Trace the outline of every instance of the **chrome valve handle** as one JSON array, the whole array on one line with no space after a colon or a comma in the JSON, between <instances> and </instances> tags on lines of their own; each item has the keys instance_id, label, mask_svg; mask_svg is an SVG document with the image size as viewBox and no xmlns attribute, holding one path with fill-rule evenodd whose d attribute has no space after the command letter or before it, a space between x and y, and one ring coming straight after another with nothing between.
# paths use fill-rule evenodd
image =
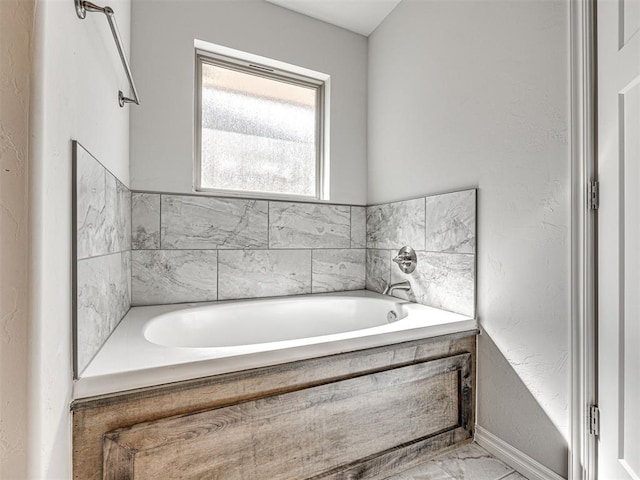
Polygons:
<instances>
[{"instance_id":1,"label":"chrome valve handle","mask_svg":"<svg viewBox=\"0 0 640 480\"><path fill-rule=\"evenodd\" d=\"M403 246L399 251L396 257L393 258L393 261L398 264L398 268L399 267L403 273L412 273L415 269L417 265L417 256L415 252L412 248L408 246Z\"/></svg>"}]
</instances>

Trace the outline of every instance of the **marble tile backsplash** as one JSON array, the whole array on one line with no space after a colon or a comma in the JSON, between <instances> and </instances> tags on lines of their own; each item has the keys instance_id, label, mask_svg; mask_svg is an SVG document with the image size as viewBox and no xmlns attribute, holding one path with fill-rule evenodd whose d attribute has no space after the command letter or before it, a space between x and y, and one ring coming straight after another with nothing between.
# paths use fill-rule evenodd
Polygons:
<instances>
[{"instance_id":1,"label":"marble tile backsplash","mask_svg":"<svg viewBox=\"0 0 640 480\"><path fill-rule=\"evenodd\" d=\"M476 190L466 190L437 196L426 197L425 202L425 236L425 251L475 254L476 242Z\"/></svg>"},{"instance_id":2,"label":"marble tile backsplash","mask_svg":"<svg viewBox=\"0 0 640 480\"><path fill-rule=\"evenodd\" d=\"M75 313L76 373L80 374L100 348L130 308L131 294L131 220L132 200L130 191L80 144L73 141L75 169L75 241L76 263L75 267L76 307Z\"/></svg>"},{"instance_id":3,"label":"marble tile backsplash","mask_svg":"<svg viewBox=\"0 0 640 480\"><path fill-rule=\"evenodd\" d=\"M77 259L84 259L101 255L115 253L131 249L130 223L131 219L131 195L128 189L83 148L80 144L76 144L76 175L77 181L76 200L77 231L76 243Z\"/></svg>"},{"instance_id":4,"label":"marble tile backsplash","mask_svg":"<svg viewBox=\"0 0 640 480\"><path fill-rule=\"evenodd\" d=\"M365 289L382 292L388 283L408 279L413 286L408 298L417 302L469 315L474 315L475 299L476 189L366 207L356 206L226 198L188 195L132 193L132 305L209 301ZM409 275L402 274L392 260L398 249L407 244L418 252L419 262L417 270Z\"/></svg>"},{"instance_id":5,"label":"marble tile backsplash","mask_svg":"<svg viewBox=\"0 0 640 480\"><path fill-rule=\"evenodd\" d=\"M236 249L240 248L261 249L268 248L268 201L172 195L161 195L161 249Z\"/></svg>"},{"instance_id":6,"label":"marble tile backsplash","mask_svg":"<svg viewBox=\"0 0 640 480\"><path fill-rule=\"evenodd\" d=\"M132 305L142 305L235 299L363 289L365 285L366 209L358 206L238 199L204 196L142 193L134 192L132 196Z\"/></svg>"},{"instance_id":7,"label":"marble tile backsplash","mask_svg":"<svg viewBox=\"0 0 640 480\"><path fill-rule=\"evenodd\" d=\"M351 210L350 206L275 202L269 202L269 248L351 248Z\"/></svg>"},{"instance_id":8,"label":"marble tile backsplash","mask_svg":"<svg viewBox=\"0 0 640 480\"><path fill-rule=\"evenodd\" d=\"M133 250L132 255L132 303L136 305L147 305L217 300L218 266L218 250Z\"/></svg>"},{"instance_id":9,"label":"marble tile backsplash","mask_svg":"<svg viewBox=\"0 0 640 480\"><path fill-rule=\"evenodd\" d=\"M132 195L132 249L160 249L160 196L151 194L133 192Z\"/></svg>"},{"instance_id":10,"label":"marble tile backsplash","mask_svg":"<svg viewBox=\"0 0 640 480\"><path fill-rule=\"evenodd\" d=\"M425 249L425 198L409 200L366 207L366 220L367 248L390 249L398 249L406 244L417 250Z\"/></svg>"},{"instance_id":11,"label":"marble tile backsplash","mask_svg":"<svg viewBox=\"0 0 640 480\"><path fill-rule=\"evenodd\" d=\"M351 209L351 248L366 248L366 207L352 206Z\"/></svg>"},{"instance_id":12,"label":"marble tile backsplash","mask_svg":"<svg viewBox=\"0 0 640 480\"><path fill-rule=\"evenodd\" d=\"M366 216L367 231L366 274L366 289L382 292L387 284L408 280L413 288L408 294L402 291L393 292L396 296L423 304L471 316L475 316L476 214L476 189L457 192L367 207ZM407 244L416 250L418 261L417 269L412 274L404 274L392 260L399 249Z\"/></svg>"},{"instance_id":13,"label":"marble tile backsplash","mask_svg":"<svg viewBox=\"0 0 640 480\"><path fill-rule=\"evenodd\" d=\"M307 294L312 293L311 275L311 250L220 250L219 255L219 279L218 300L288 295Z\"/></svg>"},{"instance_id":14,"label":"marble tile backsplash","mask_svg":"<svg viewBox=\"0 0 640 480\"><path fill-rule=\"evenodd\" d=\"M131 288L131 251L124 251L118 253L89 258L78 261L77 268L77 328L76 332L78 372L83 370L108 338L130 308Z\"/></svg>"},{"instance_id":15,"label":"marble tile backsplash","mask_svg":"<svg viewBox=\"0 0 640 480\"><path fill-rule=\"evenodd\" d=\"M319 249L312 251L312 285L313 291L318 293L328 292L365 289L366 260L365 249Z\"/></svg>"},{"instance_id":16,"label":"marble tile backsplash","mask_svg":"<svg viewBox=\"0 0 640 480\"><path fill-rule=\"evenodd\" d=\"M418 266L412 274L405 274L394 264L391 269L391 283L409 280L412 286L412 290L408 296L402 291L397 292L397 297L406 298L419 303L470 316L474 315L475 256L471 254L458 254L417 251Z\"/></svg>"}]
</instances>

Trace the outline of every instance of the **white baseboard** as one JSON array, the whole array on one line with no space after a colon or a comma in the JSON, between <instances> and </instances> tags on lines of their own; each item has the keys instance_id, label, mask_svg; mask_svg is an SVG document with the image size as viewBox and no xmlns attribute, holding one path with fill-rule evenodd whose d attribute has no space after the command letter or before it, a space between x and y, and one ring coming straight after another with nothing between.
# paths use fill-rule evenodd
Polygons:
<instances>
[{"instance_id":1,"label":"white baseboard","mask_svg":"<svg viewBox=\"0 0 640 480\"><path fill-rule=\"evenodd\" d=\"M476 443L500 460L507 464L524 476L531 480L566 480L551 470L512 446L490 432L476 424L475 429L475 439Z\"/></svg>"}]
</instances>

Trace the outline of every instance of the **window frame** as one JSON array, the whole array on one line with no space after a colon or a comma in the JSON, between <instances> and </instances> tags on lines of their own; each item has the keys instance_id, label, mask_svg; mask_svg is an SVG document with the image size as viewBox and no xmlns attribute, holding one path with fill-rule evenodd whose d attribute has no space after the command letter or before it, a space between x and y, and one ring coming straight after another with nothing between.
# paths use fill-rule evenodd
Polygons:
<instances>
[{"instance_id":1,"label":"window frame","mask_svg":"<svg viewBox=\"0 0 640 480\"><path fill-rule=\"evenodd\" d=\"M328 113L329 109L328 97L329 83L329 76L291 65L238 51L220 47L237 55L222 54L196 46L195 51L195 81L194 104L195 115L194 134L194 192L234 197L282 200L321 201L329 201ZM303 87L316 89L316 124L315 195L304 195L218 188L202 187L202 70L203 64L218 66L261 77ZM304 71L304 75L293 70Z\"/></svg>"}]
</instances>

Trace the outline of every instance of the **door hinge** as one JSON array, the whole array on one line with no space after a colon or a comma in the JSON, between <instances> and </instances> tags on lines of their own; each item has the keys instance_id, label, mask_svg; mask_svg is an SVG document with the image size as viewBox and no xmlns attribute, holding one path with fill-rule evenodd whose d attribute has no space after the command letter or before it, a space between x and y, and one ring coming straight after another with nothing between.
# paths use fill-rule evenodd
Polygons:
<instances>
[{"instance_id":1,"label":"door hinge","mask_svg":"<svg viewBox=\"0 0 640 480\"><path fill-rule=\"evenodd\" d=\"M599 188L599 182L594 180L589 183L588 188L588 208L591 210L598 210L600 201Z\"/></svg>"},{"instance_id":2,"label":"door hinge","mask_svg":"<svg viewBox=\"0 0 640 480\"><path fill-rule=\"evenodd\" d=\"M600 428L600 416L599 409L597 405L591 405L589 409L589 433L598 437Z\"/></svg>"}]
</instances>

